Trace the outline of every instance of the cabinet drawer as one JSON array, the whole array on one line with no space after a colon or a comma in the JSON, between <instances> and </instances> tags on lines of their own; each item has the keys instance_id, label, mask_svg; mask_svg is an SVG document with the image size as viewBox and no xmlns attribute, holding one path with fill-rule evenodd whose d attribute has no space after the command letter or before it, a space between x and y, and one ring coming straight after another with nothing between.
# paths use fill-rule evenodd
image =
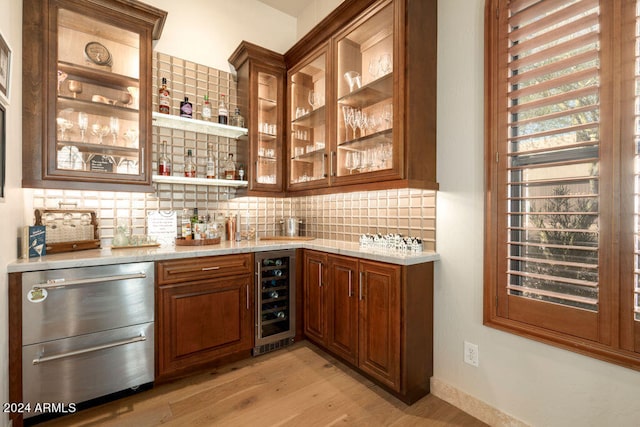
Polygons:
<instances>
[{"instance_id":1,"label":"cabinet drawer","mask_svg":"<svg viewBox=\"0 0 640 427\"><path fill-rule=\"evenodd\" d=\"M252 261L252 254L241 254L237 255L232 255L216 256L165 261L158 262L157 267L157 280L158 284L167 284L206 279L221 277L242 275L252 273L253 264Z\"/></svg>"}]
</instances>

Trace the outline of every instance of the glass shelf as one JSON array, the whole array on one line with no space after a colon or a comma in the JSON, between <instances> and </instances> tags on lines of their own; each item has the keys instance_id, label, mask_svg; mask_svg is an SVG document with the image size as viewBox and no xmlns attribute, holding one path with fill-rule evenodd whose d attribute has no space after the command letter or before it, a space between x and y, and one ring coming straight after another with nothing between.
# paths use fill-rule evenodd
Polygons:
<instances>
[{"instance_id":1,"label":"glass shelf","mask_svg":"<svg viewBox=\"0 0 640 427\"><path fill-rule=\"evenodd\" d=\"M178 184L207 186L230 187L247 187L248 181L201 178L197 178L178 176L168 176L154 175L152 177L152 181L158 183Z\"/></svg>"},{"instance_id":2,"label":"glass shelf","mask_svg":"<svg viewBox=\"0 0 640 427\"><path fill-rule=\"evenodd\" d=\"M237 139L248 134L248 130L244 128L195 119L185 118L178 116L165 114L156 112L152 112L153 125L162 127L194 132Z\"/></svg>"}]
</instances>

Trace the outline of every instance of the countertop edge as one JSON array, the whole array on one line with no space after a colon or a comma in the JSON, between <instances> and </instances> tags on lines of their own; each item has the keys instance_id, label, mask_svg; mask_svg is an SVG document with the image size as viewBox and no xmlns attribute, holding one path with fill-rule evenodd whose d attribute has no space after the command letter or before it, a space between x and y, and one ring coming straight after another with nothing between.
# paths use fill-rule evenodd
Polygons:
<instances>
[{"instance_id":1,"label":"countertop edge","mask_svg":"<svg viewBox=\"0 0 640 427\"><path fill-rule=\"evenodd\" d=\"M192 246L114 249L110 247L105 248L48 255L40 258L18 259L8 264L7 269L8 273L16 273L67 268L107 265L122 263L142 262L226 255L300 248L320 251L340 255L351 256L369 260L407 266L416 264L437 261L441 258L437 252L400 253L370 248L360 248L358 243L324 239L301 241L263 241L223 242L217 245L207 246Z\"/></svg>"}]
</instances>

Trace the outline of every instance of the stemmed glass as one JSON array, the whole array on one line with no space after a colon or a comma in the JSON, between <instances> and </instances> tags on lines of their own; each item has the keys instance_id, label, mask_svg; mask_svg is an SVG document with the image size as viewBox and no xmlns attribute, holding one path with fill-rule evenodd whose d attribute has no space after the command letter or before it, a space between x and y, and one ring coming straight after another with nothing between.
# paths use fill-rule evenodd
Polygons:
<instances>
[{"instance_id":1,"label":"stemmed glass","mask_svg":"<svg viewBox=\"0 0 640 427\"><path fill-rule=\"evenodd\" d=\"M81 142L85 142L85 134L88 128L88 114L83 112L79 112L78 115L78 126L80 131L81 137Z\"/></svg>"},{"instance_id":2,"label":"stemmed glass","mask_svg":"<svg viewBox=\"0 0 640 427\"><path fill-rule=\"evenodd\" d=\"M374 80L378 77L380 68L379 61L379 59L375 58L372 57L369 62L369 64L368 71L372 78L372 80Z\"/></svg>"},{"instance_id":3,"label":"stemmed glass","mask_svg":"<svg viewBox=\"0 0 640 427\"><path fill-rule=\"evenodd\" d=\"M386 125L385 129L390 129L393 116L393 109L391 104L388 104L384 106L382 111L381 118L385 123L386 121Z\"/></svg>"},{"instance_id":4,"label":"stemmed glass","mask_svg":"<svg viewBox=\"0 0 640 427\"><path fill-rule=\"evenodd\" d=\"M353 174L353 170L358 169L360 161L360 153L356 151L350 151L346 153L345 167L349 170L349 174Z\"/></svg>"},{"instance_id":5,"label":"stemmed glass","mask_svg":"<svg viewBox=\"0 0 640 427\"><path fill-rule=\"evenodd\" d=\"M358 113L361 113L360 110L352 109L351 110L349 117L349 124L352 129L353 133L353 138L351 139L356 139L356 130L358 127L358 123L359 118L358 117Z\"/></svg>"},{"instance_id":6,"label":"stemmed glass","mask_svg":"<svg viewBox=\"0 0 640 427\"><path fill-rule=\"evenodd\" d=\"M91 127L91 133L98 138L98 144L102 144L103 138L105 136L109 134L110 130L109 126L104 126L99 123L94 123Z\"/></svg>"},{"instance_id":7,"label":"stemmed glass","mask_svg":"<svg viewBox=\"0 0 640 427\"><path fill-rule=\"evenodd\" d=\"M360 115L358 122L358 126L360 130L360 135L361 137L365 136L365 130L367 129L368 125L368 117L366 113L361 111L359 111Z\"/></svg>"},{"instance_id":8,"label":"stemmed glass","mask_svg":"<svg viewBox=\"0 0 640 427\"><path fill-rule=\"evenodd\" d=\"M127 143L128 146L134 148L138 148L138 133L137 129L133 128L129 128L124 134L124 138L126 139Z\"/></svg>"},{"instance_id":9,"label":"stemmed glass","mask_svg":"<svg viewBox=\"0 0 640 427\"><path fill-rule=\"evenodd\" d=\"M354 113L352 108L343 105L342 110L343 108L343 113L345 126L345 130L346 134L345 137L345 141L349 140L349 136L348 132L350 124L353 120L353 117Z\"/></svg>"},{"instance_id":10,"label":"stemmed glass","mask_svg":"<svg viewBox=\"0 0 640 427\"><path fill-rule=\"evenodd\" d=\"M109 129L113 139L112 145L117 145L117 141L119 132L119 119L116 117L110 117L110 124Z\"/></svg>"},{"instance_id":11,"label":"stemmed glass","mask_svg":"<svg viewBox=\"0 0 640 427\"><path fill-rule=\"evenodd\" d=\"M344 77L349 87L351 93L357 85L358 89L361 86L360 75L358 72L354 71L349 71L344 74Z\"/></svg>"},{"instance_id":12,"label":"stemmed glass","mask_svg":"<svg viewBox=\"0 0 640 427\"><path fill-rule=\"evenodd\" d=\"M83 89L83 86L81 82L74 80L69 80L68 82L69 92L70 90L73 94L73 98L75 99L77 98L77 94L82 93Z\"/></svg>"},{"instance_id":13,"label":"stemmed glass","mask_svg":"<svg viewBox=\"0 0 640 427\"><path fill-rule=\"evenodd\" d=\"M390 54L387 53L380 56L380 71L382 75L386 75L392 71L392 59Z\"/></svg>"},{"instance_id":14,"label":"stemmed glass","mask_svg":"<svg viewBox=\"0 0 640 427\"><path fill-rule=\"evenodd\" d=\"M57 117L56 122L58 126L58 128L60 132L60 141L62 141L66 139L66 132L71 129L72 129L74 125L73 122L62 117Z\"/></svg>"}]
</instances>

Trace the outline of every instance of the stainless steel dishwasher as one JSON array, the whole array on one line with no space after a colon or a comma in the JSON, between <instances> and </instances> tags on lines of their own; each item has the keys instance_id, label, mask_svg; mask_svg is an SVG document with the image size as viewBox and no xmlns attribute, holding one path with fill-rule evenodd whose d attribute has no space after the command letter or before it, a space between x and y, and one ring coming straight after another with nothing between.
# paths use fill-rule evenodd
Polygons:
<instances>
[{"instance_id":1,"label":"stainless steel dishwasher","mask_svg":"<svg viewBox=\"0 0 640 427\"><path fill-rule=\"evenodd\" d=\"M35 406L44 402L78 403L154 381L154 263L146 262L102 266L73 268L24 273L22 283L22 342L23 402ZM25 414L25 418L40 415L32 412Z\"/></svg>"}]
</instances>

